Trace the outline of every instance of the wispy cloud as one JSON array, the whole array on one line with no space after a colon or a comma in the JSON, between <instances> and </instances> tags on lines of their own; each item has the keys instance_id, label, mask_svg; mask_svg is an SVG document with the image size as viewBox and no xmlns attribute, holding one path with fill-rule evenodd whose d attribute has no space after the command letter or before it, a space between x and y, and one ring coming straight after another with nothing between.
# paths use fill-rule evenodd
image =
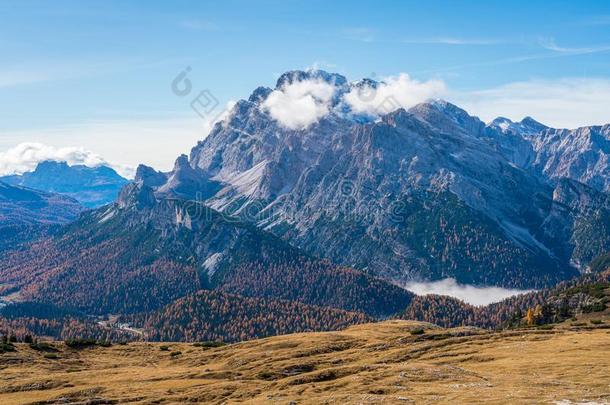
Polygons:
<instances>
[{"instance_id":1,"label":"wispy cloud","mask_svg":"<svg viewBox=\"0 0 610 405\"><path fill-rule=\"evenodd\" d=\"M373 29L365 27L352 27L348 28L344 28L341 32L346 39L370 43L374 42L376 39L375 31Z\"/></svg>"},{"instance_id":2,"label":"wispy cloud","mask_svg":"<svg viewBox=\"0 0 610 405\"><path fill-rule=\"evenodd\" d=\"M470 45L474 46L495 45L507 42L501 39L483 38L466 38L451 36L428 37L422 38L389 38L381 35L371 28L363 27L353 27L351 28L346 28L341 31L343 37L347 39L370 43L375 42L411 44L434 45L446 45L465 46Z\"/></svg>"},{"instance_id":3,"label":"wispy cloud","mask_svg":"<svg viewBox=\"0 0 610 405\"><path fill-rule=\"evenodd\" d=\"M183 28L193 31L215 31L219 30L219 26L215 23L210 21L205 20L191 19L183 20L178 23Z\"/></svg>"},{"instance_id":4,"label":"wispy cloud","mask_svg":"<svg viewBox=\"0 0 610 405\"><path fill-rule=\"evenodd\" d=\"M605 44L601 45L592 46L576 47L571 47L559 46L556 42L554 38L539 38L538 42L541 47L550 51L566 54L578 55L583 54L587 54L608 51L610 50L610 45Z\"/></svg>"},{"instance_id":5,"label":"wispy cloud","mask_svg":"<svg viewBox=\"0 0 610 405\"><path fill-rule=\"evenodd\" d=\"M550 59L579 56L583 55L610 51L610 45L601 45L596 47L566 48L555 46L553 50L547 48L547 52L514 56L505 58L489 60L484 60L477 62L465 64L449 66L445 66L440 68L428 69L420 70L412 73L419 74L425 74L457 71L474 68L499 66L515 64L538 60Z\"/></svg>"},{"instance_id":6,"label":"wispy cloud","mask_svg":"<svg viewBox=\"0 0 610 405\"><path fill-rule=\"evenodd\" d=\"M596 15L594 16L590 16L581 20L579 25L593 26L597 26L610 25L610 15Z\"/></svg>"},{"instance_id":7,"label":"wispy cloud","mask_svg":"<svg viewBox=\"0 0 610 405\"><path fill-rule=\"evenodd\" d=\"M497 39L471 38L447 37L435 37L433 38L410 38L404 39L400 42L407 44L428 44L451 45L495 45L500 44L505 42Z\"/></svg>"},{"instance_id":8,"label":"wispy cloud","mask_svg":"<svg viewBox=\"0 0 610 405\"><path fill-rule=\"evenodd\" d=\"M536 79L527 81L515 82L488 89L463 92L454 92L448 96L455 103L463 107L472 114L475 114L488 121L498 116L505 116L514 120L519 120L526 116L531 116L548 125L561 128L573 128L588 125L599 125L610 123L610 111L607 106L610 99L610 78L564 78L555 80Z\"/></svg>"},{"instance_id":9,"label":"wispy cloud","mask_svg":"<svg viewBox=\"0 0 610 405\"><path fill-rule=\"evenodd\" d=\"M173 63L177 60L168 60L148 61L131 57L114 56L62 60L33 60L18 64L0 66L0 88L44 82L62 80L70 80L94 77L105 74L150 68L167 64Z\"/></svg>"},{"instance_id":10,"label":"wispy cloud","mask_svg":"<svg viewBox=\"0 0 610 405\"><path fill-rule=\"evenodd\" d=\"M31 71L9 70L0 71L0 88L5 87L9 87L27 84L30 84L42 82L49 80L54 75L49 75L49 72L39 71Z\"/></svg>"}]
</instances>

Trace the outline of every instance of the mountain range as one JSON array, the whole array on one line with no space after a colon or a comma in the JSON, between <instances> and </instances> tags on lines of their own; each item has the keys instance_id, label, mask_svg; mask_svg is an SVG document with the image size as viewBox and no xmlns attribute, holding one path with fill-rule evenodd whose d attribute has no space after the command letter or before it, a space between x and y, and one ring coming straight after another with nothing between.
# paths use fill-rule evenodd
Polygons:
<instances>
[{"instance_id":1,"label":"mountain range","mask_svg":"<svg viewBox=\"0 0 610 405\"><path fill-rule=\"evenodd\" d=\"M213 329L225 321L233 327L214 334L214 339L239 339L238 327L261 331L255 336L312 329L323 330L402 313L418 300L401 286L410 281L455 278L459 283L533 289L552 286L589 271L592 260L610 251L610 209L607 192L609 125L566 130L551 129L529 117L517 123L501 117L486 124L449 102L434 99L406 109L393 105L387 110L358 108L352 97L372 93L382 84L369 79L350 83L341 75L312 70L287 72L279 78L275 88L257 88L248 99L238 101L227 116L186 155L179 156L172 171L165 173L140 165L134 181L123 186L115 202L81 213L77 220L50 234L31 238L29 248L6 251L0 261L0 298L46 304L95 316L120 314L131 324L172 326L171 336L183 338L194 333L187 326L210 316L213 307L225 315L206 324ZM316 107L314 119L303 111L296 123L274 110L271 101L290 93L291 86L314 88L303 96ZM69 185L58 186L41 173L74 169L61 164L44 163L33 174L12 180L71 193ZM296 311L290 327L286 327L286 304ZM110 178L122 182L103 168L93 178ZM259 309L246 313L239 311L239 302ZM98 205L103 200L97 195L87 203Z\"/></svg>"},{"instance_id":2,"label":"mountain range","mask_svg":"<svg viewBox=\"0 0 610 405\"><path fill-rule=\"evenodd\" d=\"M45 161L38 164L34 171L18 175L0 177L0 181L13 185L26 187L39 190L66 195L76 200L87 208L96 208L115 201L121 188L129 181L118 175L114 169L106 166L90 167L82 165L74 165L70 166L65 162Z\"/></svg>"},{"instance_id":3,"label":"mountain range","mask_svg":"<svg viewBox=\"0 0 610 405\"><path fill-rule=\"evenodd\" d=\"M590 260L609 249L607 187L609 126L562 130L549 128L529 118L516 123L502 117L486 124L451 103L437 100L419 104L407 110L400 108L373 118L352 112L345 104L346 95L365 86L373 89L379 84L369 79L349 84L343 76L319 71L294 71L280 76L275 89L259 88L246 100L239 100L227 118L186 156L180 157L164 184L158 175L155 184L140 176L136 180L154 189L156 198L196 199L221 212L235 216L277 236L308 253L400 283L415 279L440 279L452 276L460 282L530 288L548 285L585 271ZM334 88L327 114L305 128L289 129L271 115L265 101L275 92L305 81L323 82Z\"/></svg>"}]
</instances>

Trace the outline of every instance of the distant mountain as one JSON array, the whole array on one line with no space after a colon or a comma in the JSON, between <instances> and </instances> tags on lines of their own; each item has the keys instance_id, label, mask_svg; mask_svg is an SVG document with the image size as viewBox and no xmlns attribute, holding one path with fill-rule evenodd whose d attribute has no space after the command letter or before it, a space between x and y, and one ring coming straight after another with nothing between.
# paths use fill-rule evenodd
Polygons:
<instances>
[{"instance_id":1,"label":"distant mountain","mask_svg":"<svg viewBox=\"0 0 610 405\"><path fill-rule=\"evenodd\" d=\"M90 167L79 165L70 166L64 162L45 161L40 163L33 172L16 175L1 177L0 180L12 185L17 185L50 192L62 194L72 197L88 208L93 208L105 205L115 200L120 190L129 181L119 175L112 169L106 166Z\"/></svg>"},{"instance_id":2,"label":"distant mountain","mask_svg":"<svg viewBox=\"0 0 610 405\"><path fill-rule=\"evenodd\" d=\"M10 185L0 181L0 253L9 248L13 248L20 243L45 234L51 229L76 219L83 208L78 202L71 198L56 194Z\"/></svg>"}]
</instances>

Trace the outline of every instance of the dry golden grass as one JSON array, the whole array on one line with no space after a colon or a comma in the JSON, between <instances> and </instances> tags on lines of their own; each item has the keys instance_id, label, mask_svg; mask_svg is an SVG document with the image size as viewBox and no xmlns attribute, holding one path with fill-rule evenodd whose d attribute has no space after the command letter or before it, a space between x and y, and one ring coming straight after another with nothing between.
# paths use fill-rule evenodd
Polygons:
<instances>
[{"instance_id":1,"label":"dry golden grass","mask_svg":"<svg viewBox=\"0 0 610 405\"><path fill-rule=\"evenodd\" d=\"M602 328L576 331L565 329L490 333L474 329L442 329L416 322L390 321L353 327L341 332L299 334L276 337L207 350L190 344L169 344L169 350L161 351L161 344L139 343L75 350L58 343L58 359L51 359L23 344L17 345L17 352L0 354L0 404L63 403L104 404L108 403L167 404L199 403L210 404L327 404L444 404L488 404L579 403L583 401L610 402L610 330ZM411 330L424 327L424 334L412 334Z\"/></svg>"}]
</instances>

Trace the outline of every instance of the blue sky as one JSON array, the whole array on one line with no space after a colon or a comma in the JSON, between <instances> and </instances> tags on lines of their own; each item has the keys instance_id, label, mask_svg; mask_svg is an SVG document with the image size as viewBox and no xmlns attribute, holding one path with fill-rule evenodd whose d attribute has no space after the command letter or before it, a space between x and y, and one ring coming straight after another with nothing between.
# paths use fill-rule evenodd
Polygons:
<instances>
[{"instance_id":1,"label":"blue sky","mask_svg":"<svg viewBox=\"0 0 610 405\"><path fill-rule=\"evenodd\" d=\"M367 77L381 78L406 73L416 80L442 80L448 89L444 97L486 120L502 114L517 120L528 114L554 126L575 126L610 122L610 83L610 1L597 1L501 1L306 1L225 1L221 2L101 1L0 1L0 171L7 151L22 142L38 142L54 147L82 147L117 165L134 166L140 161L167 170L178 153L187 152L197 139L205 137L206 125L191 109L187 97L179 97L171 92L171 81L187 66L192 67L189 76L196 91L207 89L222 103L246 97L258 85L273 85L278 75L287 70L317 67L342 73L352 80Z\"/></svg>"}]
</instances>

